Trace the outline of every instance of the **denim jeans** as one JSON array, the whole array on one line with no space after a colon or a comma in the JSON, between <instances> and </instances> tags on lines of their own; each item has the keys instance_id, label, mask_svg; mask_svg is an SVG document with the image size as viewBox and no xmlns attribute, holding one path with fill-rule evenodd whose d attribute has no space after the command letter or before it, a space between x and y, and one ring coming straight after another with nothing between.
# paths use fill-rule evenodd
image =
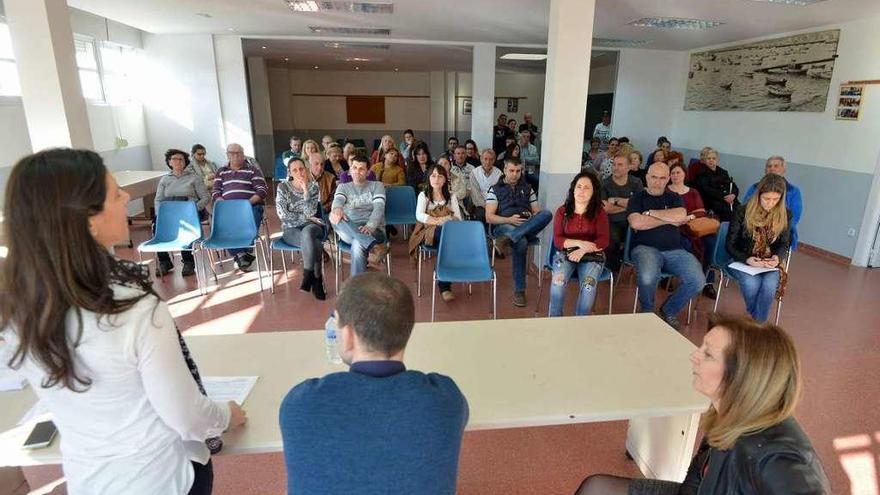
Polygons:
<instances>
[{"instance_id":1,"label":"denim jeans","mask_svg":"<svg viewBox=\"0 0 880 495\"><path fill-rule=\"evenodd\" d=\"M258 235L259 235L260 227L262 222L264 210L264 204L258 204L252 205L253 213ZM232 249L228 249L229 254L233 256L242 253L246 253L250 254L253 250L250 248L234 248Z\"/></svg>"},{"instance_id":2,"label":"denim jeans","mask_svg":"<svg viewBox=\"0 0 880 495\"><path fill-rule=\"evenodd\" d=\"M667 316L675 316L687 305L689 300L696 296L702 289L705 284L705 276L698 260L690 253L682 249L662 251L646 245L639 245L631 249L631 258L636 267L639 292L639 302L642 312L654 312L656 287L662 272L677 276L680 280L679 286L676 290L665 302L661 308L662 313Z\"/></svg>"},{"instance_id":3,"label":"denim jeans","mask_svg":"<svg viewBox=\"0 0 880 495\"><path fill-rule=\"evenodd\" d=\"M563 251L558 251L554 254L552 268L552 279L550 287L550 303L549 316L562 316L563 311L566 285L576 271L579 282L579 292L575 312L578 316L591 314L596 297L596 291L598 279L604 268L604 264L593 262L580 263L570 262Z\"/></svg>"},{"instance_id":4,"label":"denim jeans","mask_svg":"<svg viewBox=\"0 0 880 495\"><path fill-rule=\"evenodd\" d=\"M542 210L531 217L521 225L517 227L509 224L495 225L493 227L492 233L495 238L505 234L510 238L513 251L512 264L515 292L520 292L525 291L526 283L526 258L529 240L535 239L537 234L545 228L552 220L552 214L548 211Z\"/></svg>"},{"instance_id":5,"label":"denim jeans","mask_svg":"<svg viewBox=\"0 0 880 495\"><path fill-rule=\"evenodd\" d=\"M775 296L779 283L779 271L776 270L755 275L748 274L739 270L729 269L730 274L738 283L746 305L747 310L754 320L763 323L767 321Z\"/></svg>"},{"instance_id":6,"label":"denim jeans","mask_svg":"<svg viewBox=\"0 0 880 495\"><path fill-rule=\"evenodd\" d=\"M373 231L372 235L362 233L357 229L364 224L354 224L349 221L342 220L333 227L342 241L351 245L351 261L350 276L354 276L366 271L369 251L376 243L385 242L386 238L384 233L380 228Z\"/></svg>"}]
</instances>

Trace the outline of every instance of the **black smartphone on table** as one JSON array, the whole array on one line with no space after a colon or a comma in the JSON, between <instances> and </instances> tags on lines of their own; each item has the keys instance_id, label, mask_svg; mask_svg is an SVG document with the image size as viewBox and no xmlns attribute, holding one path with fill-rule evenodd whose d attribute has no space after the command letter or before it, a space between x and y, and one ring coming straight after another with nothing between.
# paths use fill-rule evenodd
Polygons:
<instances>
[{"instance_id":1,"label":"black smartphone on table","mask_svg":"<svg viewBox=\"0 0 880 495\"><path fill-rule=\"evenodd\" d=\"M57 428L51 420L49 421L43 421L36 424L29 435L24 444L24 448L29 449L35 449L44 448L50 445L57 433Z\"/></svg>"}]
</instances>

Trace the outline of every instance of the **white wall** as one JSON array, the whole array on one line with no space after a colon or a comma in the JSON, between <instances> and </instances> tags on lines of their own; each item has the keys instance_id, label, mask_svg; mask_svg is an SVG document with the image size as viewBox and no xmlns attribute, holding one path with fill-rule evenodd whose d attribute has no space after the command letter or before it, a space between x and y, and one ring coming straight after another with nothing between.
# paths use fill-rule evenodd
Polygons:
<instances>
[{"instance_id":1,"label":"white wall","mask_svg":"<svg viewBox=\"0 0 880 495\"><path fill-rule=\"evenodd\" d=\"M683 105L683 96L682 89L685 83L686 54L682 52L638 49L624 49L619 52L616 88L612 114L612 134L619 136L624 135L628 136L635 147L645 153L653 150L658 136L671 134L675 121L676 110L681 109ZM673 146L678 146L679 142L672 136Z\"/></svg>"},{"instance_id":2,"label":"white wall","mask_svg":"<svg viewBox=\"0 0 880 495\"><path fill-rule=\"evenodd\" d=\"M498 72L495 78L495 93L497 105L493 114L495 118L502 112L510 118L516 119L518 124L523 123L522 115L526 112L532 113L534 122L541 130L544 98L544 88L545 74L512 73ZM472 77L471 73L460 72L458 76L457 86L458 90L458 96L465 96L470 97L472 93ZM471 127L471 115L461 115L461 106L462 98L457 98L456 103L457 132L469 131ZM507 97L519 97L518 112L507 112ZM481 148L491 146L491 143L477 143Z\"/></svg>"},{"instance_id":3,"label":"white wall","mask_svg":"<svg viewBox=\"0 0 880 495\"><path fill-rule=\"evenodd\" d=\"M596 67L591 67L588 89L588 94L606 94L615 92L617 69L617 64ZM612 55L604 55L604 57L608 57Z\"/></svg>"},{"instance_id":4,"label":"white wall","mask_svg":"<svg viewBox=\"0 0 880 495\"><path fill-rule=\"evenodd\" d=\"M148 92L145 99L147 128L153 165L158 169L164 168L164 151L170 148L189 149L193 143L202 143L206 148L210 159L220 162L225 158L225 141L214 55L214 43L211 35L164 35L144 34L144 46Z\"/></svg>"},{"instance_id":5,"label":"white wall","mask_svg":"<svg viewBox=\"0 0 880 495\"><path fill-rule=\"evenodd\" d=\"M841 32L828 101L824 112L683 112L684 84L678 86L673 144L698 149L708 143L719 149L747 156L764 157L774 154L782 154L790 161L835 169L872 173L880 145L880 99L877 94L878 86L870 87L862 108L863 118L857 122L835 120L836 101L835 96L841 82L853 80L880 79L880 17L845 24L807 30L816 31L840 27ZM748 132L748 139L743 139L743 131ZM796 33L782 33L772 38ZM680 72L687 71L686 66Z\"/></svg>"}]
</instances>

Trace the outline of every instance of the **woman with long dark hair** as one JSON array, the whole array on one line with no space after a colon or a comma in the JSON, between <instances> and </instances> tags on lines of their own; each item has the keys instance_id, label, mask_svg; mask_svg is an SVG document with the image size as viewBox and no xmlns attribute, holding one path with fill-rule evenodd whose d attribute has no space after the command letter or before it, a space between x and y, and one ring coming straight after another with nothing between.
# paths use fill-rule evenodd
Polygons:
<instances>
[{"instance_id":1,"label":"woman with long dark hair","mask_svg":"<svg viewBox=\"0 0 880 495\"><path fill-rule=\"evenodd\" d=\"M554 216L554 229L553 246L556 250L552 259L552 281L550 289L550 316L561 316L563 311L566 285L576 272L580 283L575 315L590 315L595 300L598 279L604 268L604 250L609 244L609 224L608 217L602 205L601 188L598 177L591 171L583 171L576 175L572 181L564 204L558 208Z\"/></svg>"},{"instance_id":2,"label":"woman with long dark hair","mask_svg":"<svg viewBox=\"0 0 880 495\"><path fill-rule=\"evenodd\" d=\"M409 248L410 256L415 258L420 245L425 244L429 246L439 247L440 237L443 225L448 221L463 220L458 199L450 189L449 171L441 165L433 165L427 172L427 182L425 190L418 195L415 215L418 222L409 240ZM438 281L438 287L444 302L450 302L455 298L451 290L451 283Z\"/></svg>"},{"instance_id":3,"label":"woman with long dark hair","mask_svg":"<svg viewBox=\"0 0 880 495\"><path fill-rule=\"evenodd\" d=\"M427 175L428 171L434 164L427 144L422 141L417 141L414 145L412 151L413 159L407 163L406 174L407 180L407 184L419 192L426 188Z\"/></svg>"},{"instance_id":4,"label":"woman with long dark hair","mask_svg":"<svg viewBox=\"0 0 880 495\"><path fill-rule=\"evenodd\" d=\"M821 495L830 493L827 477L812 444L793 416L801 391L800 364L795 346L789 335L778 326L757 323L749 318L710 314L702 345L690 354L693 389L708 398L712 403L700 422L704 436L682 483L650 479L632 479L600 474L586 478L575 495L723 495L732 494L771 495L788 494Z\"/></svg>"},{"instance_id":5,"label":"woman with long dark hair","mask_svg":"<svg viewBox=\"0 0 880 495\"><path fill-rule=\"evenodd\" d=\"M129 195L119 187L96 152L54 148L25 157L12 168L6 190L4 227L9 251L0 271L0 293L16 296L0 298L0 334L6 340L4 360L25 376L42 402L47 406L61 434L62 461L69 494L163 494L210 493L213 477L209 451L205 441L245 422L244 412L234 403L215 403L201 394L197 373L165 303L155 294L145 268L112 255L112 245L128 239L127 206Z\"/></svg>"}]
</instances>

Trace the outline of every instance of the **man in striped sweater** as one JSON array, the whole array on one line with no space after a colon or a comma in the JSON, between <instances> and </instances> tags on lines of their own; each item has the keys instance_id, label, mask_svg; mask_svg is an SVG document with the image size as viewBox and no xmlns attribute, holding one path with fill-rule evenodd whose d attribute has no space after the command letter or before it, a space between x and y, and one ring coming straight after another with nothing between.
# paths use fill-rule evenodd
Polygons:
<instances>
[{"instance_id":1,"label":"man in striped sweater","mask_svg":"<svg viewBox=\"0 0 880 495\"><path fill-rule=\"evenodd\" d=\"M248 200L253 208L254 219L258 229L262 220L267 187L262 171L257 167L246 162L246 158L242 146L236 143L232 143L227 146L228 165L222 167L217 171L214 181L212 196L215 202L223 200L242 199ZM255 258L249 248L227 250L233 255L237 267L243 271L251 271L251 266Z\"/></svg>"}]
</instances>

